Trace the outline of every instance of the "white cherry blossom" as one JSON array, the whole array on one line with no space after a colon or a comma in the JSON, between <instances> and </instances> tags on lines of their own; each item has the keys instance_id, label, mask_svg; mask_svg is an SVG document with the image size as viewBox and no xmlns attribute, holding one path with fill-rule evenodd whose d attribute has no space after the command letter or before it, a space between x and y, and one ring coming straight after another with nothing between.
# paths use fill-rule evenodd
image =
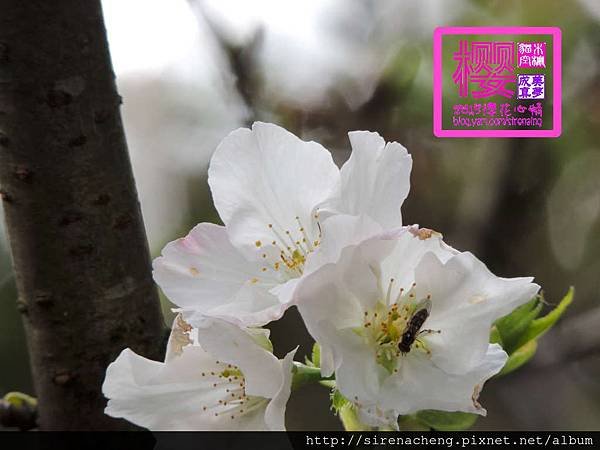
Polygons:
<instances>
[{"instance_id":1,"label":"white cherry blossom","mask_svg":"<svg viewBox=\"0 0 600 450\"><path fill-rule=\"evenodd\" d=\"M221 318L242 326L259 326L279 318L293 301L295 290L301 278L324 263L336 258L343 247L382 230L401 225L400 208L408 193L412 161L405 148L397 143L386 143L378 134L364 131L349 132L353 154L340 170L336 167L328 150L314 142L305 142L277 125L256 122L251 129L242 128L234 131L223 140L213 155L209 169L209 181L215 206L225 226L200 223L185 237L168 244L154 263L154 278L168 298L176 305L192 325L206 316ZM325 234L325 222L336 219L339 223L334 226L352 229L352 233ZM327 255L316 256L324 245L328 246Z\"/></svg>"},{"instance_id":2,"label":"white cherry blossom","mask_svg":"<svg viewBox=\"0 0 600 450\"><path fill-rule=\"evenodd\" d=\"M283 360L279 360L263 345L268 342L266 330L245 330L218 319L205 319L196 330L177 316L170 338L165 362L153 361L138 355L128 348L108 367L102 393L109 399L105 412L112 417L123 418L137 425L153 430L283 430L286 406L290 394L294 351L290 352Z\"/></svg>"},{"instance_id":3,"label":"white cherry blossom","mask_svg":"<svg viewBox=\"0 0 600 450\"><path fill-rule=\"evenodd\" d=\"M439 234L427 229L404 228L365 240L357 245L346 247L335 264L326 264L308 276L298 288L298 308L310 333L321 346L321 371L324 376L335 374L338 390L357 407L361 420L370 425L396 426L396 416L428 409L486 414L477 399L484 382L503 368L507 356L500 346L489 344L489 333L493 322L532 298L540 288L529 278L501 278L492 274L485 265L468 252L459 252L445 244ZM423 323L415 328L415 318L420 310Z\"/></svg>"}]
</instances>

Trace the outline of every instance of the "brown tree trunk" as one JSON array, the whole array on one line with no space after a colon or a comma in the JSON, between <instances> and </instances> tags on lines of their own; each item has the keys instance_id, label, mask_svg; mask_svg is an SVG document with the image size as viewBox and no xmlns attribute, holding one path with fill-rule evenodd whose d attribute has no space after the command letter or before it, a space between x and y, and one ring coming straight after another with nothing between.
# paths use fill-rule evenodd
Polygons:
<instances>
[{"instance_id":1,"label":"brown tree trunk","mask_svg":"<svg viewBox=\"0 0 600 450\"><path fill-rule=\"evenodd\" d=\"M39 400L39 424L42 429L117 429L124 424L103 415L105 401L101 393L101 386L107 366L125 346L153 359L159 356L163 324L157 294L151 278L148 249L119 110L121 101L116 89L99 0L0 0L0 185L19 295L19 308L24 317L36 393Z\"/></svg>"}]
</instances>

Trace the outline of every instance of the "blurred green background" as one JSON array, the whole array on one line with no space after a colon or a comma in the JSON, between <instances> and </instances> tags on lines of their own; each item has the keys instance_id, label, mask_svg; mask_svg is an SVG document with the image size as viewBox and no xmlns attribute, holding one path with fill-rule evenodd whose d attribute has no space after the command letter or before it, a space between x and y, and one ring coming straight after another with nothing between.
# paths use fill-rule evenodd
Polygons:
<instances>
[{"instance_id":1,"label":"blurred green background","mask_svg":"<svg viewBox=\"0 0 600 450\"><path fill-rule=\"evenodd\" d=\"M371 1L365 0L265 1L104 0L104 7L115 71L124 103L123 112L133 166L153 255L157 256L165 243L185 233L197 222L219 220L212 206L206 180L207 161L220 139L233 129L256 120L276 122L305 139L317 140L332 151L336 162L342 164L349 155L348 130L368 129L406 145L414 160L410 195L403 209L404 221L439 230L453 247L474 252L497 276L534 276L543 287L548 301L555 304L572 284L576 287L576 300L560 324L543 339L536 357L517 373L487 384L480 401L488 410L488 417L477 422L476 429L600 430L600 105L600 3L596 0L457 0ZM559 26L563 35L563 133L558 139L436 139L432 133L432 36L435 26ZM4 232L0 241L0 394L13 389L32 393L25 343ZM340 429L339 422L329 413L327 390L312 386L292 396L287 418L290 429ZM282 354L301 343L301 352L309 352L311 342L294 308L270 328L277 353ZM166 315L170 305L163 298Z\"/></svg>"}]
</instances>

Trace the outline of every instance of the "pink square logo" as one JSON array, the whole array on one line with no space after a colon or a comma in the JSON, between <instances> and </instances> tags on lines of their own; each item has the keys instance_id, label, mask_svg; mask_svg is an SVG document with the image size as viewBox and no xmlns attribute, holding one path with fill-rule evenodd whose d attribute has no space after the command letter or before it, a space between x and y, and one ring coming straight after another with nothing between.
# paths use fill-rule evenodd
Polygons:
<instances>
[{"instance_id":1,"label":"pink square logo","mask_svg":"<svg viewBox=\"0 0 600 450\"><path fill-rule=\"evenodd\" d=\"M556 27L440 27L434 31L434 51L433 92L434 102L433 121L434 135L438 137L558 137L561 132L561 30Z\"/></svg>"}]
</instances>

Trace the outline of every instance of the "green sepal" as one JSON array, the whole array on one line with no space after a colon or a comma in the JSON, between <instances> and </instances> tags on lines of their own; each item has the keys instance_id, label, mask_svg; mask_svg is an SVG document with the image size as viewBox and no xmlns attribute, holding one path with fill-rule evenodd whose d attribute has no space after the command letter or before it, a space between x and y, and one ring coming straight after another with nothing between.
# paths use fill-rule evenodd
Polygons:
<instances>
[{"instance_id":1,"label":"green sepal","mask_svg":"<svg viewBox=\"0 0 600 450\"><path fill-rule=\"evenodd\" d=\"M528 326L520 333L516 342L513 346L505 346L504 349L509 353L509 357L504 367L496 376L502 376L510 373L519 368L529 361L536 353L538 345L538 339L546 333L559 319L563 315L567 308L572 303L574 296L574 289L572 286L567 293L555 308L546 315L529 321ZM510 315L496 322L496 326L501 321L512 315L521 308L518 309ZM541 303L534 308L530 310L533 311L541 306ZM529 303L523 306L531 305ZM521 314L523 317L523 310Z\"/></svg>"},{"instance_id":2,"label":"green sepal","mask_svg":"<svg viewBox=\"0 0 600 450\"><path fill-rule=\"evenodd\" d=\"M468 429L473 426L479 416L475 414L460 412L449 412L433 410L423 410L416 413L415 417L422 423L430 428L440 431L459 431Z\"/></svg>"},{"instance_id":3,"label":"green sepal","mask_svg":"<svg viewBox=\"0 0 600 450\"><path fill-rule=\"evenodd\" d=\"M507 374L519 368L531 359L535 354L538 346L536 340L531 340L525 344L511 354L508 359L506 363L500 372L495 376L502 376Z\"/></svg>"},{"instance_id":4,"label":"green sepal","mask_svg":"<svg viewBox=\"0 0 600 450\"><path fill-rule=\"evenodd\" d=\"M316 341L313 345L312 350L312 362L314 366L319 367L320 367L321 364L320 359L320 347L319 345Z\"/></svg>"},{"instance_id":5,"label":"green sepal","mask_svg":"<svg viewBox=\"0 0 600 450\"><path fill-rule=\"evenodd\" d=\"M533 321L540 314L543 304L537 296L529 302L520 306L509 314L499 319L494 323L500 337L500 341L503 348L509 355L519 347L518 342Z\"/></svg>"},{"instance_id":6,"label":"green sepal","mask_svg":"<svg viewBox=\"0 0 600 450\"><path fill-rule=\"evenodd\" d=\"M331 402L331 408L340 419L346 431L368 431L372 429L369 426L364 424L359 420L356 406L345 398L335 387L331 392L330 396Z\"/></svg>"},{"instance_id":7,"label":"green sepal","mask_svg":"<svg viewBox=\"0 0 600 450\"><path fill-rule=\"evenodd\" d=\"M346 431L370 431L371 427L360 422L358 418L357 412L355 407L352 403L348 402L338 410L338 415Z\"/></svg>"},{"instance_id":8,"label":"green sepal","mask_svg":"<svg viewBox=\"0 0 600 450\"><path fill-rule=\"evenodd\" d=\"M358 420L358 415L356 412L356 408L347 398L343 396L341 392L334 388L329 396L331 400L331 408L339 418L344 426L344 430L349 431L365 431L371 429Z\"/></svg>"},{"instance_id":9,"label":"green sepal","mask_svg":"<svg viewBox=\"0 0 600 450\"><path fill-rule=\"evenodd\" d=\"M335 414L338 414L341 408L345 406L345 405L349 403L347 399L336 389L333 389L330 394L331 405L331 409L334 410Z\"/></svg>"},{"instance_id":10,"label":"green sepal","mask_svg":"<svg viewBox=\"0 0 600 450\"><path fill-rule=\"evenodd\" d=\"M504 347L500 333L495 325L493 325L490 331L490 343L492 344L496 343Z\"/></svg>"},{"instance_id":11,"label":"green sepal","mask_svg":"<svg viewBox=\"0 0 600 450\"><path fill-rule=\"evenodd\" d=\"M574 287L570 287L570 289L555 308L546 315L540 318L538 318L532 321L526 331L522 334L517 343L517 347L521 347L528 342L533 340L537 340L547 332L559 319L563 315L567 308L572 302L574 298Z\"/></svg>"}]
</instances>

